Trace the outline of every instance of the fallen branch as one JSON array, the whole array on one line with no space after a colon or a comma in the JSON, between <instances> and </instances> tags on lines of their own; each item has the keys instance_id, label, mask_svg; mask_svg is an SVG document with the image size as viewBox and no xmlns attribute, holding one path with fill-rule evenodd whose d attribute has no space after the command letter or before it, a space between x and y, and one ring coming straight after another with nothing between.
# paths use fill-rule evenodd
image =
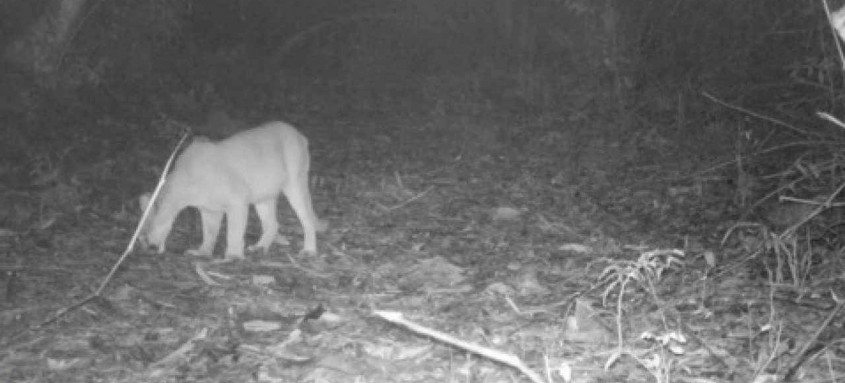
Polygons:
<instances>
[{"instance_id":1,"label":"fallen branch","mask_svg":"<svg viewBox=\"0 0 845 383\"><path fill-rule=\"evenodd\" d=\"M431 329L413 322L406 320L400 312L373 310L374 314L384 320L404 327L416 333L428 336L437 340L468 351L514 368L518 370L529 378L533 383L546 383L541 376L527 367L518 357L514 355L461 340L439 331Z\"/></svg>"}]
</instances>

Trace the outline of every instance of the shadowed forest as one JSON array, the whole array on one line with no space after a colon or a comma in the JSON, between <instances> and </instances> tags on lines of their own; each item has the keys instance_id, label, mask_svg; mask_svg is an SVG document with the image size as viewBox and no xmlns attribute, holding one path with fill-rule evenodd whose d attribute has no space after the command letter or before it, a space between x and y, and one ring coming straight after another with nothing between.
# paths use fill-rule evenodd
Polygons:
<instances>
[{"instance_id":1,"label":"shadowed forest","mask_svg":"<svg viewBox=\"0 0 845 383\"><path fill-rule=\"evenodd\" d=\"M0 9L0 382L758 382L845 382L845 123L842 1L625 0L148 0L7 0Z\"/></svg>"}]
</instances>

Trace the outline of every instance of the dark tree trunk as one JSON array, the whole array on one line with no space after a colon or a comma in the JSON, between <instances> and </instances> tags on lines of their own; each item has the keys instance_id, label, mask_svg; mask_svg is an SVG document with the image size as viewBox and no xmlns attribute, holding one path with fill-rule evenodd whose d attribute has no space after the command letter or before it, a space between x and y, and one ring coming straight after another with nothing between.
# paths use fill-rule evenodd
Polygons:
<instances>
[{"instance_id":1,"label":"dark tree trunk","mask_svg":"<svg viewBox=\"0 0 845 383\"><path fill-rule=\"evenodd\" d=\"M40 77L47 77L55 73L59 67L67 45L72 38L74 28L85 5L88 0L52 0L43 15L21 35L4 48L3 59Z\"/></svg>"}]
</instances>

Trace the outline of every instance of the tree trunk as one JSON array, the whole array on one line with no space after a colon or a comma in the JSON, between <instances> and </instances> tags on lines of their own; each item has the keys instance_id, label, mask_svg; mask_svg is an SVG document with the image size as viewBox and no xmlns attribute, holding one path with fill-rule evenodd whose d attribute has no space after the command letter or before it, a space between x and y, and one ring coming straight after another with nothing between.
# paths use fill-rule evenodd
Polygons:
<instances>
[{"instance_id":1,"label":"tree trunk","mask_svg":"<svg viewBox=\"0 0 845 383\"><path fill-rule=\"evenodd\" d=\"M73 28L85 6L87 0L52 0L44 14L24 33L5 48L3 54L4 60L31 71L38 76L48 76L54 74L59 67L66 47L72 37Z\"/></svg>"}]
</instances>

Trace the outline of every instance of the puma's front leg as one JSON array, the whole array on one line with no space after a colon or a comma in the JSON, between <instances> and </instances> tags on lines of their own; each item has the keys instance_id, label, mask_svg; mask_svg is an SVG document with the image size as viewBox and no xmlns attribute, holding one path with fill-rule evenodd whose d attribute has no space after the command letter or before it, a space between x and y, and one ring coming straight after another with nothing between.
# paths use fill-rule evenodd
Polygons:
<instances>
[{"instance_id":1,"label":"puma's front leg","mask_svg":"<svg viewBox=\"0 0 845 383\"><path fill-rule=\"evenodd\" d=\"M230 259L244 259L244 238L246 229L248 214L248 203L243 203L234 203L228 206L226 211L227 225L227 242L225 254L225 258Z\"/></svg>"},{"instance_id":2,"label":"puma's front leg","mask_svg":"<svg viewBox=\"0 0 845 383\"><path fill-rule=\"evenodd\" d=\"M259 250L266 253L269 249L277 235L279 226L276 214L277 210L277 198L273 198L273 199L256 203L254 206L261 223L262 234L258 242L248 247L248 251L251 252Z\"/></svg>"},{"instance_id":3,"label":"puma's front leg","mask_svg":"<svg viewBox=\"0 0 845 383\"><path fill-rule=\"evenodd\" d=\"M185 252L187 255L194 256L211 256L219 233L222 218L223 214L220 212L199 208L202 230L202 242L198 249L190 249Z\"/></svg>"}]
</instances>

